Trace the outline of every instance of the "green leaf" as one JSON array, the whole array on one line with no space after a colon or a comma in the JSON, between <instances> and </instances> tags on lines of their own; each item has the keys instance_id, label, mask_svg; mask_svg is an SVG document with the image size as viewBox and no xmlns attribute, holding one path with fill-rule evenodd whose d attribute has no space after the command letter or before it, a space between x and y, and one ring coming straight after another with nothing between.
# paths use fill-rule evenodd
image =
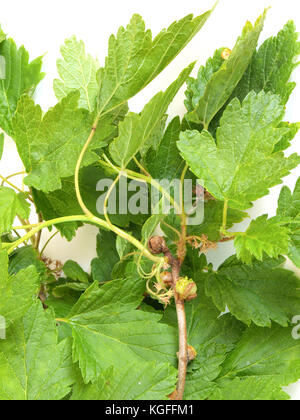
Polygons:
<instances>
[{"instance_id":1,"label":"green leaf","mask_svg":"<svg viewBox=\"0 0 300 420\"><path fill-rule=\"evenodd\" d=\"M178 151L177 144L180 135L181 125L179 117L175 117L168 126L163 137L156 150L150 149L145 157L144 162L148 172L151 174L152 178L161 180L166 179L172 181L175 179L179 179L184 167L184 163Z\"/></svg>"},{"instance_id":2,"label":"green leaf","mask_svg":"<svg viewBox=\"0 0 300 420\"><path fill-rule=\"evenodd\" d=\"M195 79L191 77L187 79L187 89L185 93L186 97L185 105L188 111L188 112L192 112L198 105L205 92L208 83L212 77L214 73L218 71L224 62L222 55L224 48L221 48L216 51L213 57L208 59L205 66L201 66L198 72L197 78Z\"/></svg>"},{"instance_id":3,"label":"green leaf","mask_svg":"<svg viewBox=\"0 0 300 420\"><path fill-rule=\"evenodd\" d=\"M4 40L5 42L6 36L6 35L3 31L0 25L0 42L1 44Z\"/></svg>"},{"instance_id":4,"label":"green leaf","mask_svg":"<svg viewBox=\"0 0 300 420\"><path fill-rule=\"evenodd\" d=\"M119 258L122 259L128 255L133 249L134 248L132 244L125 239L120 236L117 236L116 241L116 248Z\"/></svg>"},{"instance_id":5,"label":"green leaf","mask_svg":"<svg viewBox=\"0 0 300 420\"><path fill-rule=\"evenodd\" d=\"M98 108L101 114L103 111L108 112L134 96L151 82L180 52L198 32L207 20L212 11L209 11L201 16L194 18L191 14L181 20L172 24L168 29L162 30L152 41L152 34L150 30L145 30L145 24L139 15L134 15L126 29L122 27L118 30L117 38L113 35L110 37L108 55L106 59L105 66L101 71L99 75L100 85L100 91Z\"/></svg>"},{"instance_id":6,"label":"green leaf","mask_svg":"<svg viewBox=\"0 0 300 420\"><path fill-rule=\"evenodd\" d=\"M57 66L58 72L62 80L54 79L54 91L59 101L61 100L71 92L79 89L80 93L79 107L86 109L92 112L94 111L99 90L99 87L97 79L97 72L100 66L97 60L93 59L93 57L85 52L85 47L83 41L78 41L75 36L65 40L65 45L61 47L61 52L63 59L59 59L57 62Z\"/></svg>"},{"instance_id":7,"label":"green leaf","mask_svg":"<svg viewBox=\"0 0 300 420\"><path fill-rule=\"evenodd\" d=\"M25 269L31 266L35 267L42 281L47 278L47 270L45 264L41 260L36 250L31 246L24 246L17 249L10 255L9 264L9 268L8 270L10 275L16 274L20 271Z\"/></svg>"},{"instance_id":8,"label":"green leaf","mask_svg":"<svg viewBox=\"0 0 300 420\"><path fill-rule=\"evenodd\" d=\"M274 152L282 151L285 150L291 146L291 141L294 139L298 132L300 128L300 123L292 123L282 122L279 126L279 128L288 128L288 131L276 145L275 144Z\"/></svg>"},{"instance_id":9,"label":"green leaf","mask_svg":"<svg viewBox=\"0 0 300 420\"><path fill-rule=\"evenodd\" d=\"M33 94L35 89L39 82L43 79L44 75L41 71L42 63L42 58L40 57L29 63L29 55L23 46L18 49L15 43L12 39L8 39L0 43L0 56L2 56L5 62L5 77L0 79L0 126L10 136L13 134L12 121L14 115L17 107L17 104L22 94Z\"/></svg>"},{"instance_id":10,"label":"green leaf","mask_svg":"<svg viewBox=\"0 0 300 420\"><path fill-rule=\"evenodd\" d=\"M251 264L253 256L254 257L262 262L264 254L265 253L272 258L276 258L282 254L287 254L289 242L289 232L287 228L281 225L277 217L268 219L268 215L264 215L252 221L246 232L237 234L234 242L237 253L237 257L247 264Z\"/></svg>"},{"instance_id":11,"label":"green leaf","mask_svg":"<svg viewBox=\"0 0 300 420\"><path fill-rule=\"evenodd\" d=\"M229 104L222 117L220 127L217 132L217 144L209 132L188 131L181 133L178 147L191 169L201 181L203 186L218 200L227 201L230 208L245 210L252 206L251 202L267 194L270 188L282 182L282 178L290 173L291 169L295 168L300 162L300 157L294 154L285 159L283 152L274 153L274 147L286 133L286 128L277 128L284 114L284 107L280 103L280 97L262 92L258 94L251 92L241 105L236 98Z\"/></svg>"},{"instance_id":12,"label":"green leaf","mask_svg":"<svg viewBox=\"0 0 300 420\"><path fill-rule=\"evenodd\" d=\"M125 117L124 121L119 124L119 137L112 142L109 148L110 154L113 159L121 168L125 168L132 159L146 143L148 148L150 147L149 140L158 126L160 128L161 121L165 119L165 114L170 104L181 87L186 80L193 68L194 64L192 64L182 72L176 81L164 92L159 92L144 108L141 114L130 113Z\"/></svg>"},{"instance_id":13,"label":"green leaf","mask_svg":"<svg viewBox=\"0 0 300 420\"><path fill-rule=\"evenodd\" d=\"M111 275L113 266L119 261L119 256L117 252L116 245L116 235L111 232L101 231L97 236L97 250L98 258L93 259L91 264L92 276L95 281L100 282L104 282L112 280Z\"/></svg>"},{"instance_id":14,"label":"green leaf","mask_svg":"<svg viewBox=\"0 0 300 420\"><path fill-rule=\"evenodd\" d=\"M225 377L231 378L236 377L244 379L251 378L258 379L266 378L273 379L273 383L276 383L281 386L286 386L297 381L300 375L300 362L299 358L300 350L300 341L292 338L292 328L283 328L277 325L273 325L272 328L261 328L254 326L246 330L240 342L234 351L228 357L224 364L220 378Z\"/></svg>"},{"instance_id":15,"label":"green leaf","mask_svg":"<svg viewBox=\"0 0 300 420\"><path fill-rule=\"evenodd\" d=\"M14 136L20 156L29 175L25 179L26 184L46 192L54 191L61 188L62 184L61 179L74 175L75 167L81 151L90 133L94 118L87 110L78 109L79 91L70 94L42 117L42 109L27 96L23 96L19 102L17 111L13 120ZM100 124L103 130L96 132L94 140L84 158L82 165L87 166L98 160L98 155L92 151L106 145L107 139L116 132L116 125L124 110L118 109L114 115L108 115Z\"/></svg>"},{"instance_id":16,"label":"green leaf","mask_svg":"<svg viewBox=\"0 0 300 420\"><path fill-rule=\"evenodd\" d=\"M69 260L64 264L63 269L63 271L65 274L69 279L84 283L89 283L89 277L87 273L79 266L79 264L74 261L70 260Z\"/></svg>"},{"instance_id":17,"label":"green leaf","mask_svg":"<svg viewBox=\"0 0 300 420\"><path fill-rule=\"evenodd\" d=\"M32 266L20 271L15 275L10 276L8 273L8 257L5 251L0 251L0 315L5 318L8 325L15 320L21 318L36 299L39 290L40 282L39 276L34 266Z\"/></svg>"},{"instance_id":18,"label":"green leaf","mask_svg":"<svg viewBox=\"0 0 300 420\"><path fill-rule=\"evenodd\" d=\"M248 21L241 36L238 40L229 58L222 65L219 70L213 73L205 88L202 96L198 101L194 111L190 112L187 117L191 121L203 125L205 129L208 129L210 123L219 110L220 110L230 97L233 91L241 79L244 73L247 69L257 45L258 39L263 27L266 12L259 17L254 26ZM203 90L200 85L199 90Z\"/></svg>"},{"instance_id":19,"label":"green leaf","mask_svg":"<svg viewBox=\"0 0 300 420\"><path fill-rule=\"evenodd\" d=\"M287 102L296 85L294 82L290 82L290 78L294 69L298 66L296 60L300 53L300 44L298 41L298 34L296 31L295 24L290 20L279 33L276 37L271 37L264 42L257 52L255 52L248 69L234 92L234 96L238 97L241 101L246 97L249 92L253 90L258 93L262 90L280 95L284 104Z\"/></svg>"},{"instance_id":20,"label":"green leaf","mask_svg":"<svg viewBox=\"0 0 300 420\"><path fill-rule=\"evenodd\" d=\"M4 138L4 133L1 133L0 136L0 160L2 159L4 147L4 142L5 136Z\"/></svg>"},{"instance_id":21,"label":"green leaf","mask_svg":"<svg viewBox=\"0 0 300 420\"><path fill-rule=\"evenodd\" d=\"M219 381L213 394L209 398L210 400L237 401L270 401L289 400L290 398L276 383L272 378L265 377L261 378L257 377L251 377L247 378L237 378L230 380L226 380L226 379Z\"/></svg>"},{"instance_id":22,"label":"green leaf","mask_svg":"<svg viewBox=\"0 0 300 420\"><path fill-rule=\"evenodd\" d=\"M279 199L278 204L277 216L282 220L290 219L291 224L287 223L290 232L289 241L289 249L287 255L299 269L300 265L300 177L296 184L293 194L290 189L286 186L282 188Z\"/></svg>"},{"instance_id":23,"label":"green leaf","mask_svg":"<svg viewBox=\"0 0 300 420\"><path fill-rule=\"evenodd\" d=\"M152 215L145 223L142 228L142 241L143 243L147 243L147 242L156 229L159 225L159 224L164 217L163 215Z\"/></svg>"},{"instance_id":24,"label":"green leaf","mask_svg":"<svg viewBox=\"0 0 300 420\"><path fill-rule=\"evenodd\" d=\"M164 363L148 362L136 362L127 366L124 371L115 373L113 368L109 369L100 375L96 383L86 385L82 382L75 385L71 400L168 400L167 396L173 392L176 386L177 376L177 370L169 365Z\"/></svg>"},{"instance_id":25,"label":"green leaf","mask_svg":"<svg viewBox=\"0 0 300 420\"><path fill-rule=\"evenodd\" d=\"M10 231L12 227L15 217L18 215L26 219L29 215L30 209L30 205L26 201L25 197L26 197L23 193L17 194L13 189L5 187L0 187L0 233L5 233Z\"/></svg>"},{"instance_id":26,"label":"green leaf","mask_svg":"<svg viewBox=\"0 0 300 420\"><path fill-rule=\"evenodd\" d=\"M6 340L0 341L0 399L5 400L58 400L64 398L71 390L71 386L75 381L74 369L72 365L70 341L64 341L57 345L57 332L53 315L51 311L44 311L40 303L36 302L28 311L23 319L15 323L8 331Z\"/></svg>"},{"instance_id":27,"label":"green leaf","mask_svg":"<svg viewBox=\"0 0 300 420\"><path fill-rule=\"evenodd\" d=\"M119 304L121 305L125 305L131 309L136 309L143 299L145 291L145 282L136 276L132 275L131 277L113 280L101 286L96 282L91 285L81 296L68 315L69 317L83 313L101 310L106 306Z\"/></svg>"},{"instance_id":28,"label":"green leaf","mask_svg":"<svg viewBox=\"0 0 300 420\"><path fill-rule=\"evenodd\" d=\"M213 343L209 343L198 347L198 355L196 361L196 367L193 361L189 368L190 372L188 372L186 382L185 393L184 398L187 400L206 400L217 387L215 381L221 372L222 368L222 364L226 358L227 352L226 346Z\"/></svg>"},{"instance_id":29,"label":"green leaf","mask_svg":"<svg viewBox=\"0 0 300 420\"><path fill-rule=\"evenodd\" d=\"M209 275L206 280L206 294L212 298L215 304L220 311L225 311L226 306L236 318L249 326L252 322L261 327L271 327L271 320L285 327L288 326L293 315L300 313L300 291L299 293L300 282L293 272L280 268L280 265L284 262L283 258L276 260L268 259L262 262L255 261L251 267L243 264L233 256L228 259L216 272Z\"/></svg>"},{"instance_id":30,"label":"green leaf","mask_svg":"<svg viewBox=\"0 0 300 420\"><path fill-rule=\"evenodd\" d=\"M168 362L174 365L177 344L175 330L169 326L159 323L161 316L136 310L130 310L128 306L114 303L94 311L75 315L64 321L72 326L74 342L73 349L73 358L74 362L78 361L85 383L96 380L102 371L114 366L119 371L123 369L130 363L143 360L147 361Z\"/></svg>"}]
</instances>

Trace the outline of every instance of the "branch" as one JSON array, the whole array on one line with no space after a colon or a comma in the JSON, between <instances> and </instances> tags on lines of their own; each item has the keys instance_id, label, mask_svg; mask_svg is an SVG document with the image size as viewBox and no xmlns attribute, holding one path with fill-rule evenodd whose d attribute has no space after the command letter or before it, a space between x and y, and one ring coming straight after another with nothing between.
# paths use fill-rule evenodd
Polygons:
<instances>
[{"instance_id":1,"label":"branch","mask_svg":"<svg viewBox=\"0 0 300 420\"><path fill-rule=\"evenodd\" d=\"M178 324L179 341L178 364L178 378L176 398L178 400L182 400L184 395L188 360L188 351L187 328L184 300L180 298L176 290L176 285L180 277L181 261L173 256L166 244L164 238L158 236L154 236L149 241L149 249L154 254L164 253L166 259L171 266L172 270L172 287L174 292Z\"/></svg>"}]
</instances>

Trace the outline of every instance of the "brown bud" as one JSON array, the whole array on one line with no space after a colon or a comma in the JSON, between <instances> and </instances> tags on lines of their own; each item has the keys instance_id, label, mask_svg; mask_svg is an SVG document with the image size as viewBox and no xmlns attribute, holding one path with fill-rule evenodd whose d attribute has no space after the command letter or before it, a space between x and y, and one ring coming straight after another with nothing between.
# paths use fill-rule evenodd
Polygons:
<instances>
[{"instance_id":1,"label":"brown bud","mask_svg":"<svg viewBox=\"0 0 300 420\"><path fill-rule=\"evenodd\" d=\"M166 242L164 238L160 236L153 236L153 237L149 239L148 246L151 253L155 255L164 253L168 250Z\"/></svg>"},{"instance_id":2,"label":"brown bud","mask_svg":"<svg viewBox=\"0 0 300 420\"><path fill-rule=\"evenodd\" d=\"M167 271L163 271L160 275L161 280L163 284L167 287L171 287L173 283L173 278L171 273Z\"/></svg>"}]
</instances>

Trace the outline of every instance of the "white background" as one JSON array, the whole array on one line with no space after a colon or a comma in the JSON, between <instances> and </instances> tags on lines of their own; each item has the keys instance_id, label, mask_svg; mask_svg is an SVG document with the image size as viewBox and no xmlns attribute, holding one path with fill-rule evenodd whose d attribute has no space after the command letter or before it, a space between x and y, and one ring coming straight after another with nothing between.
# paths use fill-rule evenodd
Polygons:
<instances>
[{"instance_id":1,"label":"white background","mask_svg":"<svg viewBox=\"0 0 300 420\"><path fill-rule=\"evenodd\" d=\"M133 13L140 13L145 20L147 27L152 29L154 35L174 21L190 13L201 14L212 7L214 0L111 0L107 1L87 0L83 1L73 0L53 0L49 1L27 0L10 0L1 3L1 24L4 31L15 40L18 45L24 44L32 59L45 53L43 69L46 73L46 77L38 87L36 99L45 111L56 103L52 87L53 79L57 77L56 64L60 47L63 43L64 39L74 34L85 42L87 51L96 56L103 63L107 50L108 35L116 32L119 26L127 24ZM164 90L187 64L196 60L201 64L219 47L233 47L235 41L247 19L253 22L263 11L265 7L271 6L260 42L272 35L276 34L288 20L293 19L300 32L300 2L296 0L221 0L213 15L195 38L164 72L141 93L130 102L131 110L139 112L147 101L160 90ZM76 239L69 243L57 236L47 249L46 255L54 259L59 259L63 262L70 258L75 259L88 271L90 267L90 261L95 255L95 237L98 229L91 227L83 227L78 232ZM23 169L16 152L14 144L10 139L6 139L4 155L0 164L0 174L5 176ZM271 216L275 214L277 201L281 186L272 189L270 195L258 201L250 212L253 217L266 213ZM300 103L300 66L293 77L298 84L287 107L287 120L292 122L300 121L299 107ZM232 244L224 244L212 253L207 256L216 266L233 253ZM184 89L182 89L169 109L169 116L184 115ZM300 169L297 169L283 181L292 189L300 174ZM293 399L300 399L300 384L288 387ZM288 153L296 152L300 153L299 134ZM42 245L48 237L48 232L43 232ZM300 276L300 271L290 265ZM248 220L243 225L243 229L249 224Z\"/></svg>"}]
</instances>

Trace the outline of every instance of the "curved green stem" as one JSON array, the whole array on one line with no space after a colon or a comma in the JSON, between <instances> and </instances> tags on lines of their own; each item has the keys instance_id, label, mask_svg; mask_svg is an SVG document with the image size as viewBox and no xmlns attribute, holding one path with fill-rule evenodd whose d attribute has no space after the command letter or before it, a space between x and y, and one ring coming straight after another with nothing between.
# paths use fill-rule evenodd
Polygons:
<instances>
[{"instance_id":1,"label":"curved green stem","mask_svg":"<svg viewBox=\"0 0 300 420\"><path fill-rule=\"evenodd\" d=\"M118 168L118 167L114 165L104 156L106 162L102 161L100 161L100 165L101 164L108 167L121 175L127 176L129 178L133 180L141 180L146 182L158 190L170 203L176 210L181 215L181 211L180 207L169 193L155 180L150 176L145 175L135 172L131 170Z\"/></svg>"},{"instance_id":2,"label":"curved green stem","mask_svg":"<svg viewBox=\"0 0 300 420\"><path fill-rule=\"evenodd\" d=\"M109 189L106 195L104 203L104 216L108 224L109 224L111 228L113 225L110 220L108 214L108 201L112 192L116 186L120 179L121 175L120 172L117 177Z\"/></svg>"},{"instance_id":3,"label":"curved green stem","mask_svg":"<svg viewBox=\"0 0 300 420\"><path fill-rule=\"evenodd\" d=\"M81 208L85 214L89 217L93 217L93 215L84 203L80 190L79 181L79 174L81 165L85 154L89 146L92 141L96 131L100 119L100 115L99 113L97 117L95 120L90 134L81 152L76 165L75 172L75 189L78 202Z\"/></svg>"},{"instance_id":4,"label":"curved green stem","mask_svg":"<svg viewBox=\"0 0 300 420\"><path fill-rule=\"evenodd\" d=\"M226 231L227 223L228 204L228 200L226 200L224 201L223 214L222 231L223 232L225 232Z\"/></svg>"},{"instance_id":5,"label":"curved green stem","mask_svg":"<svg viewBox=\"0 0 300 420\"><path fill-rule=\"evenodd\" d=\"M15 177L15 176L27 174L26 173L25 171L20 171L22 172L17 172L6 177L4 178L3 176L1 186L3 186L5 182L7 182L8 179Z\"/></svg>"},{"instance_id":6,"label":"curved green stem","mask_svg":"<svg viewBox=\"0 0 300 420\"><path fill-rule=\"evenodd\" d=\"M51 241L59 232L60 231L57 231L48 239L40 252L40 256L42 257L47 247Z\"/></svg>"},{"instance_id":7,"label":"curved green stem","mask_svg":"<svg viewBox=\"0 0 300 420\"><path fill-rule=\"evenodd\" d=\"M24 191L9 181L8 178L6 178L1 175L0 174L0 179L2 179L2 186L5 183L9 185L11 187L17 191L21 193L24 193ZM33 200L30 196L28 197L31 202L33 202Z\"/></svg>"},{"instance_id":8,"label":"curved green stem","mask_svg":"<svg viewBox=\"0 0 300 420\"><path fill-rule=\"evenodd\" d=\"M68 216L47 221L39 224L34 227L24 236L13 243L8 250L8 254L12 253L14 249L26 241L31 238L42 229L55 225L68 222L76 221L88 223L96 225L101 227L107 230L111 230L119 236L131 243L138 249L142 252L145 257L152 261L156 263L161 263L165 260L161 257L158 257L151 254L147 248L135 238L126 232L119 228L113 225L110 225L105 221L95 216L89 217L85 215L78 215L74 216Z\"/></svg>"}]
</instances>

